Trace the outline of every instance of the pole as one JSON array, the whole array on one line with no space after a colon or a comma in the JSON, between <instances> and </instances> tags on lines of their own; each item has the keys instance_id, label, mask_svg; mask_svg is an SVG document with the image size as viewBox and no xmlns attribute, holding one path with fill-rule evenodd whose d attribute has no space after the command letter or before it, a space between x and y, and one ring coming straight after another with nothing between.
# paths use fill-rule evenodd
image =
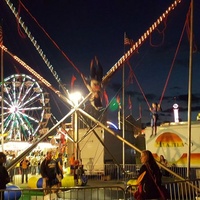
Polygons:
<instances>
[{"instance_id":1,"label":"pole","mask_svg":"<svg viewBox=\"0 0 200 200\"><path fill-rule=\"evenodd\" d=\"M189 72L188 89L188 144L187 161L187 178L190 179L190 163L191 145L191 104L192 86L192 69L193 47L193 0L191 0L190 13L190 44L189 61Z\"/></svg>"},{"instance_id":2,"label":"pole","mask_svg":"<svg viewBox=\"0 0 200 200\"><path fill-rule=\"evenodd\" d=\"M1 47L1 84L2 82L1 89L1 142L2 152L4 152L4 109L3 111L4 105L4 92L3 94L4 90L4 74L3 59L3 50ZM1 23L0 25L1 31L0 35L1 33L1 37L0 46L3 45L3 33Z\"/></svg>"},{"instance_id":3,"label":"pole","mask_svg":"<svg viewBox=\"0 0 200 200\"><path fill-rule=\"evenodd\" d=\"M78 114L76 110L74 113L74 121L73 125L74 133L75 147L74 151L76 160L79 160L79 153L78 138Z\"/></svg>"},{"instance_id":4,"label":"pole","mask_svg":"<svg viewBox=\"0 0 200 200\"><path fill-rule=\"evenodd\" d=\"M121 104L122 103L118 102L118 129L121 130Z\"/></svg>"},{"instance_id":5,"label":"pole","mask_svg":"<svg viewBox=\"0 0 200 200\"><path fill-rule=\"evenodd\" d=\"M125 96L124 98L125 94L125 86L124 82L125 72L125 66L123 62L122 77L122 136L124 140L125 138ZM123 163L123 168L125 168L125 144L123 140L122 147L122 155L123 161L122 165ZM124 40L126 36L126 33L124 33ZM125 51L125 46L124 48L124 53Z\"/></svg>"}]
</instances>

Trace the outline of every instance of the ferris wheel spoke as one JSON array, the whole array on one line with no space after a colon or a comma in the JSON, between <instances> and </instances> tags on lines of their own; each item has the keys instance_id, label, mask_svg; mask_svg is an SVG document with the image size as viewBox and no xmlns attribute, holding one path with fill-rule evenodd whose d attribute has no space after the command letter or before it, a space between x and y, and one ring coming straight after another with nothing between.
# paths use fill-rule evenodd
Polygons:
<instances>
[{"instance_id":1,"label":"ferris wheel spoke","mask_svg":"<svg viewBox=\"0 0 200 200\"><path fill-rule=\"evenodd\" d=\"M12 106L8 101L4 99L4 103L8 106L11 107ZM6 107L5 106L5 108L6 108Z\"/></svg>"},{"instance_id":2,"label":"ferris wheel spoke","mask_svg":"<svg viewBox=\"0 0 200 200\"><path fill-rule=\"evenodd\" d=\"M38 102L38 96L39 98L40 94L38 94L33 97L27 100L27 101L20 105L20 107L24 107L28 104L30 104L30 105L34 103L34 100L37 100Z\"/></svg>"},{"instance_id":3,"label":"ferris wheel spoke","mask_svg":"<svg viewBox=\"0 0 200 200\"><path fill-rule=\"evenodd\" d=\"M22 102L26 99L24 98L30 98L28 97L27 97L33 87L33 83L30 81L28 85L28 83L24 85L27 86L26 90L23 97L21 102ZM28 81L27 80L27 82L28 82ZM30 84L30 82L31 82L31 83Z\"/></svg>"},{"instance_id":4,"label":"ferris wheel spoke","mask_svg":"<svg viewBox=\"0 0 200 200\"><path fill-rule=\"evenodd\" d=\"M30 132L31 129L30 128L31 126L29 121L24 118L24 116L23 116L18 113L17 112L17 117L20 122L21 128L22 126L22 130L24 134L24 136L28 137L26 136L30 137L28 136L32 135L31 130ZM27 130L27 134L26 132Z\"/></svg>"},{"instance_id":5,"label":"ferris wheel spoke","mask_svg":"<svg viewBox=\"0 0 200 200\"><path fill-rule=\"evenodd\" d=\"M4 122L6 118L9 117L10 113L11 112L4 112L1 114L0 115L1 118L3 115L4 120ZM1 125L1 121L0 123Z\"/></svg>"},{"instance_id":6,"label":"ferris wheel spoke","mask_svg":"<svg viewBox=\"0 0 200 200\"><path fill-rule=\"evenodd\" d=\"M44 108L42 107L28 107L24 108L20 108L19 111L23 111L21 112L25 111L38 110L42 110Z\"/></svg>"},{"instance_id":7,"label":"ferris wheel spoke","mask_svg":"<svg viewBox=\"0 0 200 200\"><path fill-rule=\"evenodd\" d=\"M13 88L13 101L16 102L16 83L15 85L16 81L16 78L14 78L12 82Z\"/></svg>"},{"instance_id":8,"label":"ferris wheel spoke","mask_svg":"<svg viewBox=\"0 0 200 200\"><path fill-rule=\"evenodd\" d=\"M4 124L4 133L8 133L8 138L11 139L12 137L12 133L14 129L13 130L14 125L13 116L11 113L10 115L6 117Z\"/></svg>"},{"instance_id":9,"label":"ferris wheel spoke","mask_svg":"<svg viewBox=\"0 0 200 200\"><path fill-rule=\"evenodd\" d=\"M27 114L20 112L19 112L24 119L25 117L32 121L36 123L39 123L41 121Z\"/></svg>"},{"instance_id":10,"label":"ferris wheel spoke","mask_svg":"<svg viewBox=\"0 0 200 200\"><path fill-rule=\"evenodd\" d=\"M18 94L17 101L17 102L19 106L21 102L21 98L23 87L24 87L24 83L23 81L20 85ZM24 79L23 78L23 80L24 80Z\"/></svg>"},{"instance_id":11,"label":"ferris wheel spoke","mask_svg":"<svg viewBox=\"0 0 200 200\"><path fill-rule=\"evenodd\" d=\"M4 89L5 90L8 97L9 102L10 100L11 105L13 105L12 102L13 104L12 98L10 94L10 92L11 88L8 89L8 88L5 84ZM4 101L5 101L5 100L4 99Z\"/></svg>"}]
</instances>

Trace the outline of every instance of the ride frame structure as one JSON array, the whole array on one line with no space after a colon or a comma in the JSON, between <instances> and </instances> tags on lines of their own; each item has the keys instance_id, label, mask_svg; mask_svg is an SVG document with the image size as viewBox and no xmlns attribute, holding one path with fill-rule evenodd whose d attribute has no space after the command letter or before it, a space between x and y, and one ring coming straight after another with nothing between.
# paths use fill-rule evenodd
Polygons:
<instances>
[{"instance_id":1,"label":"ride frame structure","mask_svg":"<svg viewBox=\"0 0 200 200\"><path fill-rule=\"evenodd\" d=\"M124 138L118 135L99 121L80 108L83 103L87 101L88 98L92 95L91 92L77 105L75 105L64 95L62 95L60 91L56 89L47 81L42 77L34 70L19 58L10 52L8 50L5 46L1 45L1 49L7 53L15 60L19 63L31 73L38 79L43 82L46 86L53 90L58 96L60 98L65 102L70 105L72 109L55 125L45 134L41 137L19 156L13 161L10 164L7 168L9 170L18 162L32 150L42 141L51 134L51 132L59 126L66 119L72 115L72 114L77 113L84 118L85 117L88 119L92 120L95 124L93 128L88 125L89 129L94 132L94 127L97 126L99 126L106 130L106 131L114 136L125 144L129 146L138 152L142 151L136 147L129 142L125 140L124 139ZM162 15L152 25L139 39L130 49L130 50L121 57L118 61L107 73L103 78L102 81L104 85L111 77L123 64L124 63L128 61L133 54L143 43L170 12L182 1L180 0L175 0ZM195 187L195 186L191 184L191 183L161 164L158 163L158 165L171 173L178 178L187 182L187 184L193 187ZM15 15L16 16L18 14L9 0L5 0L8 5ZM23 29L23 23L20 17L19 22ZM33 44L35 42L33 38L32 39ZM65 94L67 93L64 87L64 90ZM199 187L194 189L196 189L200 191ZM45 59L45 56L43 55L43 59ZM29 35L31 38L30 34Z\"/></svg>"}]
</instances>

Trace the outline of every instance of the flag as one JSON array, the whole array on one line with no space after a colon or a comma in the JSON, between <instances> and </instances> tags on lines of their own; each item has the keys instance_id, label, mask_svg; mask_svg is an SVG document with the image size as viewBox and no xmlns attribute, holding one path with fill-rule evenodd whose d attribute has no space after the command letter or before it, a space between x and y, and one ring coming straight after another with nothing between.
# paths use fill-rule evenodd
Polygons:
<instances>
[{"instance_id":1,"label":"flag","mask_svg":"<svg viewBox=\"0 0 200 200\"><path fill-rule=\"evenodd\" d=\"M125 32L124 37L124 45L128 45L133 46L134 42L133 40L128 37L127 36Z\"/></svg>"},{"instance_id":2,"label":"flag","mask_svg":"<svg viewBox=\"0 0 200 200\"><path fill-rule=\"evenodd\" d=\"M132 104L130 94L128 100L129 110L133 109L132 108Z\"/></svg>"},{"instance_id":3,"label":"flag","mask_svg":"<svg viewBox=\"0 0 200 200\"><path fill-rule=\"evenodd\" d=\"M133 40L126 37L124 39L124 45L128 45L133 46L133 42L134 44Z\"/></svg>"},{"instance_id":4,"label":"flag","mask_svg":"<svg viewBox=\"0 0 200 200\"><path fill-rule=\"evenodd\" d=\"M106 90L104 90L103 94L105 101L107 107L109 105L109 101L108 96Z\"/></svg>"},{"instance_id":5,"label":"flag","mask_svg":"<svg viewBox=\"0 0 200 200\"><path fill-rule=\"evenodd\" d=\"M125 45L130 45L132 47L133 46L135 42L134 43L133 39L131 39L128 37L127 36L125 32L124 37L124 45L127 46ZM139 53L137 48L136 52Z\"/></svg>"},{"instance_id":6,"label":"flag","mask_svg":"<svg viewBox=\"0 0 200 200\"><path fill-rule=\"evenodd\" d=\"M120 103L121 99L120 101L120 97L121 96L117 95L116 100L119 105Z\"/></svg>"},{"instance_id":7,"label":"flag","mask_svg":"<svg viewBox=\"0 0 200 200\"><path fill-rule=\"evenodd\" d=\"M0 22L0 46L3 45L3 35L2 22Z\"/></svg>"},{"instance_id":8,"label":"flag","mask_svg":"<svg viewBox=\"0 0 200 200\"><path fill-rule=\"evenodd\" d=\"M75 80L76 80L76 78L73 74L71 81L71 89L73 89Z\"/></svg>"}]
</instances>

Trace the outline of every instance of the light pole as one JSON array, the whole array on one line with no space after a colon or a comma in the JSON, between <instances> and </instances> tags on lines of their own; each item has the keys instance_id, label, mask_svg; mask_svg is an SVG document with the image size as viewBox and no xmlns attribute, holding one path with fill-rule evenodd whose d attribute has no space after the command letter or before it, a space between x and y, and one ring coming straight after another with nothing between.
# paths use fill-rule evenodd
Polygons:
<instances>
[{"instance_id":1,"label":"light pole","mask_svg":"<svg viewBox=\"0 0 200 200\"><path fill-rule=\"evenodd\" d=\"M76 109L75 110L75 111L73 115L72 116L72 122L73 136L75 143L73 146L73 152L75 155L75 159L78 160L79 158L79 151L78 138L79 140L78 135L78 114L76 110ZM77 108L79 101L81 98L81 93L79 92L76 92L69 94L69 97L72 102L74 106L74 108L76 108Z\"/></svg>"}]
</instances>

